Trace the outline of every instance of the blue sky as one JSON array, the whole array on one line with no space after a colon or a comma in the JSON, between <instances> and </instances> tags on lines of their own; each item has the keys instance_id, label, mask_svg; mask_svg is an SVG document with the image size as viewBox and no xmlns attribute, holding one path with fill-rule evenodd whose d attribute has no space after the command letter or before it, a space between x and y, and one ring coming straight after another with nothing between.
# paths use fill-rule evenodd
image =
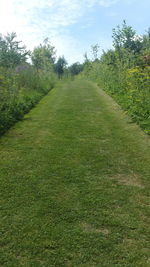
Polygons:
<instances>
[{"instance_id":1,"label":"blue sky","mask_svg":"<svg viewBox=\"0 0 150 267\"><path fill-rule=\"evenodd\" d=\"M58 56L64 55L69 64L79 61L83 62L83 55L86 51L91 58L91 45L100 44L100 54L102 49L106 50L112 47L112 29L123 22L124 18L129 26L130 25L136 30L138 34L144 34L150 25L150 0L1 0L0 7L0 33L4 34L14 31L17 33L18 39L23 41L27 48L31 50L36 46L37 46L47 37L56 48Z\"/></svg>"}]
</instances>

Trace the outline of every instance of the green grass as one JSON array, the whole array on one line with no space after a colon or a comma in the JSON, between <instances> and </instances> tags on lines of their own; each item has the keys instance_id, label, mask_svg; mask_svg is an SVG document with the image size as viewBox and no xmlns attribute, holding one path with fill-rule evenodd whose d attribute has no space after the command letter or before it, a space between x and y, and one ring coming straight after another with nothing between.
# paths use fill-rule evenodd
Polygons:
<instances>
[{"instance_id":1,"label":"green grass","mask_svg":"<svg viewBox=\"0 0 150 267\"><path fill-rule=\"evenodd\" d=\"M8 266L12 267L21 266L87 266L110 266L125 267L150 266L150 229L149 218L150 212L149 208L150 143L149 138L122 112L117 104L94 84L83 80L78 79L72 82L65 83L51 91L30 113L25 116L24 121L17 123L1 140L0 148L1 152L1 189L2 193L1 202L1 266Z\"/></svg>"}]
</instances>

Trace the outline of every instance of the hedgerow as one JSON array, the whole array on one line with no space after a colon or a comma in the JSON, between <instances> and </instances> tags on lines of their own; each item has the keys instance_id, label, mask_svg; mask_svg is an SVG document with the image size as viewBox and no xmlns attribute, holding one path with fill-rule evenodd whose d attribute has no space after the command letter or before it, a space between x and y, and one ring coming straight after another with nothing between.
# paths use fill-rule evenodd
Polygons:
<instances>
[{"instance_id":1,"label":"hedgerow","mask_svg":"<svg viewBox=\"0 0 150 267\"><path fill-rule=\"evenodd\" d=\"M93 61L86 61L84 68L84 75L89 78L95 81L109 94L121 105L123 109L127 111L130 116L131 116L133 121L137 122L149 135L150 133L150 29L147 35L142 36L138 36L131 26L127 26L125 20L121 28L120 26L113 30L113 39L114 49L106 52L104 51L100 59L96 59Z\"/></svg>"},{"instance_id":2,"label":"hedgerow","mask_svg":"<svg viewBox=\"0 0 150 267\"><path fill-rule=\"evenodd\" d=\"M56 52L54 47L50 43L48 39L47 39L41 44L37 47L35 47L32 53L26 50L25 46L20 47L20 42L16 41L16 37L17 37L15 33L12 33L5 36L0 35L0 135L6 131L17 121L23 118L24 114L26 113L39 102L39 100L53 88L58 78L58 74L55 70L55 65L59 62L55 63L56 58L55 57ZM63 72L64 64L60 69L62 74Z\"/></svg>"}]
</instances>

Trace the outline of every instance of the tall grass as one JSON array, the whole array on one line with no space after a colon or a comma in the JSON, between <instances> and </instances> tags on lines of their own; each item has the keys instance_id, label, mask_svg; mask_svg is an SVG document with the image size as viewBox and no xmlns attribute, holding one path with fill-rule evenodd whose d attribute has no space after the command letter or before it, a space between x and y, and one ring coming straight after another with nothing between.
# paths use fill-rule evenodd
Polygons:
<instances>
[{"instance_id":1,"label":"tall grass","mask_svg":"<svg viewBox=\"0 0 150 267\"><path fill-rule=\"evenodd\" d=\"M95 81L110 95L120 104L123 109L127 111L132 118L132 120L136 122L144 129L146 133L150 134L150 66L141 67L137 66L136 67L128 68L118 63L115 67L99 61L97 62L89 63L89 65L84 71L84 75Z\"/></svg>"},{"instance_id":2,"label":"tall grass","mask_svg":"<svg viewBox=\"0 0 150 267\"><path fill-rule=\"evenodd\" d=\"M23 116L27 112L38 103L38 101L54 87L56 80L56 76L53 72L49 72L42 70L38 71L32 66L26 64L26 65L19 66L15 69L10 69L0 68L0 134L2 134L12 126L16 121L20 120Z\"/></svg>"}]
</instances>

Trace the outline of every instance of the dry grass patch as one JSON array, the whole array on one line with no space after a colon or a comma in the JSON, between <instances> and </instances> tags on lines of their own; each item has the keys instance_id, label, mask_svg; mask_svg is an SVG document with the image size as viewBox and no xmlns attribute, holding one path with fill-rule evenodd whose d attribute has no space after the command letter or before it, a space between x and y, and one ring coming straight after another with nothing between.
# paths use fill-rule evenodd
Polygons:
<instances>
[{"instance_id":1,"label":"dry grass patch","mask_svg":"<svg viewBox=\"0 0 150 267\"><path fill-rule=\"evenodd\" d=\"M144 188L144 185L141 184L139 176L137 174L131 173L133 174L120 174L114 175L116 176L112 178L116 179L119 183L120 184L122 184L128 186L134 186L140 188Z\"/></svg>"},{"instance_id":2,"label":"dry grass patch","mask_svg":"<svg viewBox=\"0 0 150 267\"><path fill-rule=\"evenodd\" d=\"M136 244L136 241L130 238L126 238L123 240L123 244L127 245L128 246L132 246Z\"/></svg>"},{"instance_id":3,"label":"dry grass patch","mask_svg":"<svg viewBox=\"0 0 150 267\"><path fill-rule=\"evenodd\" d=\"M147 263L150 264L150 258L148 258Z\"/></svg>"},{"instance_id":4,"label":"dry grass patch","mask_svg":"<svg viewBox=\"0 0 150 267\"><path fill-rule=\"evenodd\" d=\"M106 228L96 228L90 224L86 223L82 223L82 225L81 225L84 232L93 233L101 233L107 235L111 232Z\"/></svg>"}]
</instances>

